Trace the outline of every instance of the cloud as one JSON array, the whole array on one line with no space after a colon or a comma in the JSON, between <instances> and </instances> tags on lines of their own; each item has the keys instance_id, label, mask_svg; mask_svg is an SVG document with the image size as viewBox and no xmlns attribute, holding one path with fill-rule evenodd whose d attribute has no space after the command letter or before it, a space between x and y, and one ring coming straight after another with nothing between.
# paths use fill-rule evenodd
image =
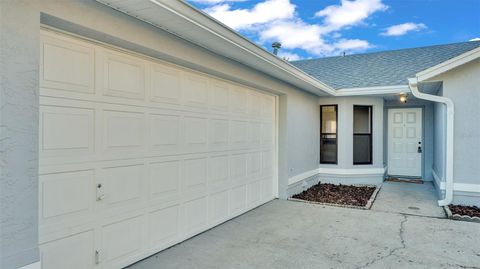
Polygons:
<instances>
[{"instance_id":1,"label":"cloud","mask_svg":"<svg viewBox=\"0 0 480 269\"><path fill-rule=\"evenodd\" d=\"M315 17L323 17L326 25L333 30L337 30L347 26L351 26L356 25L362 22L366 19L372 14L378 11L383 11L389 8L380 1L382 0L358 0L352 1L346 0L342 0L340 5L332 5L325 8L315 13Z\"/></svg>"},{"instance_id":2,"label":"cloud","mask_svg":"<svg viewBox=\"0 0 480 269\"><path fill-rule=\"evenodd\" d=\"M319 23L312 23L306 22L299 17L296 11L296 6L288 0L264 0L249 8L235 8L221 0L191 0L195 1L220 1L219 5L214 3L204 10L210 15L234 29L257 37L259 43L269 47L272 42L281 42L286 56L292 60L297 58L297 50L301 50L316 56L325 56L338 55L347 50L351 52L363 51L373 46L366 40L354 39L344 39L340 33L341 29L354 26L362 23L371 15L376 12L385 10L389 8L379 0L341 0L340 5L331 5L315 13L315 18L319 19Z\"/></svg>"},{"instance_id":3,"label":"cloud","mask_svg":"<svg viewBox=\"0 0 480 269\"><path fill-rule=\"evenodd\" d=\"M282 48L290 50L301 49L311 54L319 56L325 56L338 55L343 51L347 50L351 52L362 51L372 47L367 40L353 39L339 39L338 41L329 43L325 41L325 35L329 33L328 29L322 26L313 24L308 24L302 21L298 20L296 21L286 21L277 23L273 25L269 25L264 29L259 32L260 41L264 44L268 42L278 41L282 43Z\"/></svg>"},{"instance_id":4,"label":"cloud","mask_svg":"<svg viewBox=\"0 0 480 269\"><path fill-rule=\"evenodd\" d=\"M223 4L214 6L206 9L205 11L215 18L224 23L232 28L237 30L249 28L258 24L263 24L278 20L293 18L295 14L295 5L291 4L289 0L266 0L268 1L260 2L250 9L232 9L229 4ZM216 0L207 0L211 2Z\"/></svg>"},{"instance_id":5,"label":"cloud","mask_svg":"<svg viewBox=\"0 0 480 269\"><path fill-rule=\"evenodd\" d=\"M415 31L417 32L421 30L425 29L428 27L426 25L422 23L418 23L408 22L409 23L405 23L391 26L385 29L385 31L380 35L389 36L401 36L406 34L409 32Z\"/></svg>"},{"instance_id":6,"label":"cloud","mask_svg":"<svg viewBox=\"0 0 480 269\"><path fill-rule=\"evenodd\" d=\"M286 21L280 22L266 26L265 29L261 30L259 34L260 41L263 43L270 41L278 41L282 43L282 47L288 49L302 49L311 53L318 54L322 54L322 51L331 51L330 46L326 44L322 38L322 34L324 30L321 26L312 24L307 24L302 21L296 20L298 21Z\"/></svg>"},{"instance_id":7,"label":"cloud","mask_svg":"<svg viewBox=\"0 0 480 269\"><path fill-rule=\"evenodd\" d=\"M334 44L334 47L340 50L359 51L365 50L372 47L372 45L367 42L368 41L357 39L341 39L341 40Z\"/></svg>"},{"instance_id":8,"label":"cloud","mask_svg":"<svg viewBox=\"0 0 480 269\"><path fill-rule=\"evenodd\" d=\"M229 2L243 2L248 0L191 0L189 1L202 4L206 4L208 5L224 3Z\"/></svg>"},{"instance_id":9,"label":"cloud","mask_svg":"<svg viewBox=\"0 0 480 269\"><path fill-rule=\"evenodd\" d=\"M302 59L300 58L302 57L297 54L293 53L284 51L280 51L278 55L278 57L279 57L288 61L294 61Z\"/></svg>"},{"instance_id":10,"label":"cloud","mask_svg":"<svg viewBox=\"0 0 480 269\"><path fill-rule=\"evenodd\" d=\"M477 38L470 39L469 41L480 41L480 38L477 37Z\"/></svg>"}]
</instances>

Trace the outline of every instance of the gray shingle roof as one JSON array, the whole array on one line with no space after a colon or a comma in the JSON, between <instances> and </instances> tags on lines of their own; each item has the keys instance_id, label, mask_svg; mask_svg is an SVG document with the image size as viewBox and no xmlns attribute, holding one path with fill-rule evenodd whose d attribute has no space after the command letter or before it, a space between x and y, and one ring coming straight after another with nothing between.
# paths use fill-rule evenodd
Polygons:
<instances>
[{"instance_id":1,"label":"gray shingle roof","mask_svg":"<svg viewBox=\"0 0 480 269\"><path fill-rule=\"evenodd\" d=\"M334 57L295 61L290 63L323 82L336 89L345 88L368 87L398 85L403 85L407 84L407 79L421 71L457 56L480 46L480 41L472 41L467 42L433 46L396 50Z\"/></svg>"}]
</instances>

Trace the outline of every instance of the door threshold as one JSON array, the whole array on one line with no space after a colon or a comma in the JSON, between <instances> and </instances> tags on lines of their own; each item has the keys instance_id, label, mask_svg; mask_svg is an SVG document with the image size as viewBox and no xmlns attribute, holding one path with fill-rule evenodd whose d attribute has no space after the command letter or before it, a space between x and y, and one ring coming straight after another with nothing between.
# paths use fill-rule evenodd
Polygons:
<instances>
[{"instance_id":1,"label":"door threshold","mask_svg":"<svg viewBox=\"0 0 480 269\"><path fill-rule=\"evenodd\" d=\"M425 182L420 178L414 178L400 177L390 176L385 179L386 182L398 182L409 183L418 184L422 184Z\"/></svg>"}]
</instances>

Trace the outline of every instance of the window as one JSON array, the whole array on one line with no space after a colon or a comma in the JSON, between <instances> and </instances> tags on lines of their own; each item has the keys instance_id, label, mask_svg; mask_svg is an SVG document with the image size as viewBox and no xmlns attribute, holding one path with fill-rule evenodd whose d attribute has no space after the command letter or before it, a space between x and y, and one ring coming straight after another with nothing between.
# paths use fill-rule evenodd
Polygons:
<instances>
[{"instance_id":1,"label":"window","mask_svg":"<svg viewBox=\"0 0 480 269\"><path fill-rule=\"evenodd\" d=\"M325 105L320 107L320 119L321 123L320 132L320 163L325 164L337 164L337 105Z\"/></svg>"},{"instance_id":2,"label":"window","mask_svg":"<svg viewBox=\"0 0 480 269\"><path fill-rule=\"evenodd\" d=\"M353 164L372 164L372 106L359 106L355 105L353 113Z\"/></svg>"}]
</instances>

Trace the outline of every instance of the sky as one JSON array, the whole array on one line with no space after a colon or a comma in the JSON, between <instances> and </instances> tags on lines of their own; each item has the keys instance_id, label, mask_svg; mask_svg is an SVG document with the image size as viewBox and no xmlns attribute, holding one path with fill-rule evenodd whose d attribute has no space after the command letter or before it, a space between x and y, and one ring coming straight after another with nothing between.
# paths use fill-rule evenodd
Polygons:
<instances>
[{"instance_id":1,"label":"sky","mask_svg":"<svg viewBox=\"0 0 480 269\"><path fill-rule=\"evenodd\" d=\"M480 0L187 0L192 4L271 52L271 43L278 41L283 45L278 55L289 60L307 59L350 54L407 48L468 41L480 37Z\"/></svg>"}]
</instances>

